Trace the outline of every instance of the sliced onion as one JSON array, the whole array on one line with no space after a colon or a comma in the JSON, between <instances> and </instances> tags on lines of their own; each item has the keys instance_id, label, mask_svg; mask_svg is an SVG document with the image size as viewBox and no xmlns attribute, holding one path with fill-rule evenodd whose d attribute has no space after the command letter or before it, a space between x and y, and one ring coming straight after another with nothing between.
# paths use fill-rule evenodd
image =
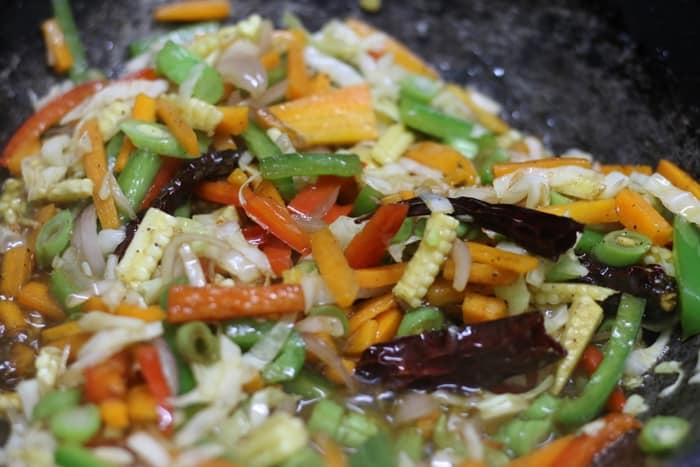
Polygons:
<instances>
[{"instance_id":1,"label":"sliced onion","mask_svg":"<svg viewBox=\"0 0 700 467\"><path fill-rule=\"evenodd\" d=\"M187 243L183 243L178 250L180 258L182 259L186 275L190 284L194 286L203 287L207 281L203 269L199 260L192 250L191 246Z\"/></svg>"},{"instance_id":2,"label":"sliced onion","mask_svg":"<svg viewBox=\"0 0 700 467\"><path fill-rule=\"evenodd\" d=\"M99 247L103 254L109 254L113 252L116 248L124 239L126 235L124 231L120 229L103 229L97 234Z\"/></svg>"},{"instance_id":3,"label":"sliced onion","mask_svg":"<svg viewBox=\"0 0 700 467\"><path fill-rule=\"evenodd\" d=\"M135 453L148 465L152 467L163 467L171 464L172 460L170 455L164 443L159 442L151 435L143 431L139 431L132 434L127 438L126 443L127 447Z\"/></svg>"},{"instance_id":4,"label":"sliced onion","mask_svg":"<svg viewBox=\"0 0 700 467\"><path fill-rule=\"evenodd\" d=\"M249 100L248 103L251 107L256 108L264 107L280 100L284 97L288 86L288 81L285 79L271 86L263 93L259 97ZM245 100L238 103L242 105L247 102Z\"/></svg>"},{"instance_id":5,"label":"sliced onion","mask_svg":"<svg viewBox=\"0 0 700 467\"><path fill-rule=\"evenodd\" d=\"M410 392L405 395L397 406L398 408L395 414L394 421L399 425L419 419L426 415L436 412L439 408L439 404L437 400L430 395L425 393Z\"/></svg>"},{"instance_id":6,"label":"sliced onion","mask_svg":"<svg viewBox=\"0 0 700 467\"><path fill-rule=\"evenodd\" d=\"M292 213L292 218L297 225L306 233L311 233L316 232L324 228L327 224L320 218L312 217L297 213Z\"/></svg>"},{"instance_id":7,"label":"sliced onion","mask_svg":"<svg viewBox=\"0 0 700 467\"><path fill-rule=\"evenodd\" d=\"M131 220L136 219L136 214L130 202L126 197L118 183L112 172L108 172L103 180L108 181L109 190L114 198L117 208L127 216Z\"/></svg>"},{"instance_id":8,"label":"sliced onion","mask_svg":"<svg viewBox=\"0 0 700 467\"><path fill-rule=\"evenodd\" d=\"M248 91L255 98L259 97L267 88L267 73L259 58L259 50L257 46L248 40L237 40L223 52L216 65L216 69L220 72L225 80L232 83L237 87Z\"/></svg>"},{"instance_id":9,"label":"sliced onion","mask_svg":"<svg viewBox=\"0 0 700 467\"><path fill-rule=\"evenodd\" d=\"M354 392L357 388L357 383L353 377L344 365L341 358L337 352L328 346L324 341L313 334L302 333L302 336L304 340L307 350L313 354L332 371L334 371L341 378L348 389Z\"/></svg>"},{"instance_id":10,"label":"sliced onion","mask_svg":"<svg viewBox=\"0 0 700 467\"><path fill-rule=\"evenodd\" d=\"M457 239L453 242L453 246L451 252L451 256L455 264L455 271L452 285L454 289L461 292L465 289L469 278L472 261L470 250L466 244L461 239Z\"/></svg>"},{"instance_id":11,"label":"sliced onion","mask_svg":"<svg viewBox=\"0 0 700 467\"><path fill-rule=\"evenodd\" d=\"M89 265L95 277L101 277L104 271L105 265L105 260L99 246L97 231L97 218L94 204L91 204L83 210L78 220L78 227L74 235L75 245L82 253Z\"/></svg>"},{"instance_id":12,"label":"sliced onion","mask_svg":"<svg viewBox=\"0 0 700 467\"><path fill-rule=\"evenodd\" d=\"M301 277L300 284L303 291L305 302L305 310L308 310L314 306L333 303L334 299L322 278L319 274L306 274Z\"/></svg>"},{"instance_id":13,"label":"sliced onion","mask_svg":"<svg viewBox=\"0 0 700 467\"><path fill-rule=\"evenodd\" d=\"M170 348L162 337L155 339L154 344L157 350L162 371L172 395L178 393L178 372L176 360Z\"/></svg>"},{"instance_id":14,"label":"sliced onion","mask_svg":"<svg viewBox=\"0 0 700 467\"><path fill-rule=\"evenodd\" d=\"M337 317L317 315L318 316L310 316L296 323L295 327L299 332L310 333L327 333L334 337L339 337L344 335L344 330L342 322Z\"/></svg>"},{"instance_id":15,"label":"sliced onion","mask_svg":"<svg viewBox=\"0 0 700 467\"><path fill-rule=\"evenodd\" d=\"M448 214L453 213L454 209L448 198L446 198L433 193L427 192L419 195L429 209L433 213L444 213Z\"/></svg>"}]
</instances>

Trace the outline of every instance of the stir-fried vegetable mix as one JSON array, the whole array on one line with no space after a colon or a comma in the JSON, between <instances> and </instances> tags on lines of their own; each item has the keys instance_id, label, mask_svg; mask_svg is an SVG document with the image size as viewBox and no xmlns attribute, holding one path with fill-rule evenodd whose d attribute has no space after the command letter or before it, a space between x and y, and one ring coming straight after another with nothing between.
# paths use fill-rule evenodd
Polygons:
<instances>
[{"instance_id":1,"label":"stir-fried vegetable mix","mask_svg":"<svg viewBox=\"0 0 700 467\"><path fill-rule=\"evenodd\" d=\"M295 17L285 16L285 29L255 15L232 24L202 23L132 42L125 75L108 80L89 67L67 0L54 0L55 18L43 23L51 65L74 81L57 87L6 143L0 162L9 171L0 196L0 273L1 407L12 431L1 440L0 464L16 466L235 466L462 465L585 466L616 440L637 435L643 452L662 455L681 445L690 428L688 421L665 416L644 421L647 403L634 392L648 373L682 373L660 396L671 395L684 376L676 361L658 363L678 322L685 337L700 333L700 184L667 160L657 166L603 165L582 151L554 156L536 138L512 129L498 117L500 107L473 88L443 81L429 65L395 39L361 21L337 20L310 34ZM230 14L227 1L197 0L159 7L154 17L162 21L219 20Z\"/></svg>"}]
</instances>

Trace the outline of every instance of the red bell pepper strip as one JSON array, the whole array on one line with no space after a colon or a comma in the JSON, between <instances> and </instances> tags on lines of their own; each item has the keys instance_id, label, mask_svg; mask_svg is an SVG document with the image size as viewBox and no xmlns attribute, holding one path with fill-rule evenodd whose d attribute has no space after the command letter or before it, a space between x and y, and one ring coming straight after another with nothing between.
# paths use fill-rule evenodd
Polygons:
<instances>
[{"instance_id":1,"label":"red bell pepper strip","mask_svg":"<svg viewBox=\"0 0 700 467\"><path fill-rule=\"evenodd\" d=\"M4 149L0 158L0 165L6 167L11 157L26 144L40 137L46 129L58 123L64 116L88 97L92 95L105 86L105 81L92 81L86 83L80 84L60 96L56 97L40 109L20 126L10 139Z\"/></svg>"},{"instance_id":2,"label":"red bell pepper strip","mask_svg":"<svg viewBox=\"0 0 700 467\"><path fill-rule=\"evenodd\" d=\"M406 217L408 210L408 206L403 204L382 205L373 215L370 220L365 226L352 240L345 251L345 255L351 267L355 269L372 267L379 265L392 239L398 231Z\"/></svg>"},{"instance_id":3,"label":"red bell pepper strip","mask_svg":"<svg viewBox=\"0 0 700 467\"><path fill-rule=\"evenodd\" d=\"M317 219L324 217L335 203L338 197L340 190L340 183L336 180L332 179L324 181L320 180L316 183L305 188L301 191L289 202L288 207L290 211L309 217Z\"/></svg>"},{"instance_id":4,"label":"red bell pepper strip","mask_svg":"<svg viewBox=\"0 0 700 467\"><path fill-rule=\"evenodd\" d=\"M280 277L284 271L292 267L291 248L276 238L271 238L270 240L263 244L261 248L267 257L272 269L276 276Z\"/></svg>"},{"instance_id":5,"label":"red bell pepper strip","mask_svg":"<svg viewBox=\"0 0 700 467\"><path fill-rule=\"evenodd\" d=\"M259 246L264 244L268 242L270 237L267 231L257 224L252 224L245 227L242 230L243 235L247 241L253 245Z\"/></svg>"},{"instance_id":6,"label":"red bell pepper strip","mask_svg":"<svg viewBox=\"0 0 700 467\"><path fill-rule=\"evenodd\" d=\"M121 399L125 397L127 392L127 373L129 366L129 362L126 353L120 353L114 355L107 360L103 362L85 369L83 373L85 380L84 387L85 391L84 393L87 401L98 404L109 399Z\"/></svg>"},{"instance_id":7,"label":"red bell pepper strip","mask_svg":"<svg viewBox=\"0 0 700 467\"><path fill-rule=\"evenodd\" d=\"M167 157L163 157L163 162L140 206L139 210L143 210L148 208L153 200L157 197L161 190L177 173L185 162L185 160L183 159Z\"/></svg>"},{"instance_id":8,"label":"red bell pepper strip","mask_svg":"<svg viewBox=\"0 0 700 467\"><path fill-rule=\"evenodd\" d=\"M166 430L173 424L172 408L168 402L171 392L163 372L157 348L151 344L141 344L136 349L136 358L140 367L141 371L149 390L156 400L158 405L158 410L159 426L161 430Z\"/></svg>"},{"instance_id":9,"label":"red bell pepper strip","mask_svg":"<svg viewBox=\"0 0 700 467\"><path fill-rule=\"evenodd\" d=\"M589 376L593 375L603 359L603 354L597 347L590 345L585 349L581 359L579 365L586 373ZM626 400L623 390L618 385L610 395L606 403L606 407L608 411L621 413L624 407Z\"/></svg>"},{"instance_id":10,"label":"red bell pepper strip","mask_svg":"<svg viewBox=\"0 0 700 467\"><path fill-rule=\"evenodd\" d=\"M141 79L150 80L154 80L158 78L158 75L156 70L152 68L147 68L140 70L136 71L119 78L119 81L124 81Z\"/></svg>"},{"instance_id":11,"label":"red bell pepper strip","mask_svg":"<svg viewBox=\"0 0 700 467\"><path fill-rule=\"evenodd\" d=\"M225 180L219 180L217 181L207 181L201 182L195 186L194 191L195 195L204 200L224 205L229 205L240 206L239 195L239 187Z\"/></svg>"},{"instance_id":12,"label":"red bell pepper strip","mask_svg":"<svg viewBox=\"0 0 700 467\"><path fill-rule=\"evenodd\" d=\"M353 204L343 205L337 205L332 206L326 214L322 219L325 223L330 224L334 222L338 217L343 216L348 216L352 212L353 208Z\"/></svg>"},{"instance_id":13,"label":"red bell pepper strip","mask_svg":"<svg viewBox=\"0 0 700 467\"><path fill-rule=\"evenodd\" d=\"M243 195L244 201L243 208L248 216L254 221L295 250L300 253L305 254L310 251L310 241L308 235L295 223L286 207L269 198L257 195L247 188L243 188Z\"/></svg>"}]
</instances>

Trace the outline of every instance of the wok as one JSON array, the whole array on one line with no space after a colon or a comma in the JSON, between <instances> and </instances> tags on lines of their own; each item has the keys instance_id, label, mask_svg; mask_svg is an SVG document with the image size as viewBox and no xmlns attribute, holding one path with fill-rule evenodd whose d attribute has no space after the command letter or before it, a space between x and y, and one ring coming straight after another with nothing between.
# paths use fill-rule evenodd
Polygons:
<instances>
[{"instance_id":1,"label":"wok","mask_svg":"<svg viewBox=\"0 0 700 467\"><path fill-rule=\"evenodd\" d=\"M279 21L284 10L295 12L313 30L332 17L358 16L397 36L429 61L449 80L470 83L504 104L504 118L513 126L538 135L556 152L575 146L607 161L652 163L665 156L696 175L700 175L700 64L693 49L700 36L693 22L700 16L700 6L690 1L663 2L611 0L605 3L570 0L532 0L521 2L502 0L478 0L455 2L446 0L386 1L379 15L363 13L355 1L298 0L261 2L234 0L234 16L238 19L255 12ZM42 95L55 80L45 64L44 49L39 30L40 21L51 15L49 1L15 0L4 4L0 43L0 145L4 145L14 128L31 113L29 91ZM112 74L118 73L128 42L160 28L150 22L153 0L129 1L73 0L74 12L92 64ZM640 391L651 408L649 414L677 414L694 423L689 441L671 463L678 466L700 465L700 451L693 453L693 446L700 442L700 386L684 384L672 397L659 398L658 391L673 381L674 376L649 377ZM695 367L700 345L700 335L681 343L676 336L664 360L680 360L687 376ZM639 465L639 458L625 456L609 459L609 465Z\"/></svg>"}]
</instances>

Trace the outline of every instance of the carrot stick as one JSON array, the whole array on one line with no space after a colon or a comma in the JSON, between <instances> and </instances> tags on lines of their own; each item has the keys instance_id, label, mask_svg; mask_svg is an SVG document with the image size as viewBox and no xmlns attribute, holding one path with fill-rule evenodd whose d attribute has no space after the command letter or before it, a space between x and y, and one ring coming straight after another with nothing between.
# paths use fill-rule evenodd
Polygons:
<instances>
[{"instance_id":1,"label":"carrot stick","mask_svg":"<svg viewBox=\"0 0 700 467\"><path fill-rule=\"evenodd\" d=\"M107 167L104 146L96 118L92 119L83 126L83 133L88 135L91 145L91 150L83 156L83 163L86 175L93 182L93 200L99 221L103 229L114 229L119 228L120 224L114 199L110 192L104 200L100 195L103 180L107 173Z\"/></svg>"},{"instance_id":2,"label":"carrot stick","mask_svg":"<svg viewBox=\"0 0 700 467\"><path fill-rule=\"evenodd\" d=\"M619 220L614 198L605 200L583 201L577 201L570 203L539 208L540 211L571 218L583 224L608 223L616 222Z\"/></svg>"},{"instance_id":3,"label":"carrot stick","mask_svg":"<svg viewBox=\"0 0 700 467\"><path fill-rule=\"evenodd\" d=\"M358 355L374 343L375 341L378 329L378 322L374 319L369 319L361 324L355 331L350 334L343 348L343 353L350 355Z\"/></svg>"},{"instance_id":4,"label":"carrot stick","mask_svg":"<svg viewBox=\"0 0 700 467\"><path fill-rule=\"evenodd\" d=\"M2 263L2 267L0 273L0 293L6 297L16 297L21 289L29 280L31 276L32 266L32 256L28 246L22 245L10 249L5 254Z\"/></svg>"},{"instance_id":5,"label":"carrot stick","mask_svg":"<svg viewBox=\"0 0 700 467\"><path fill-rule=\"evenodd\" d=\"M240 134L247 129L249 118L249 108L246 106L217 106L218 110L222 112L223 116L216 129L216 134L235 135Z\"/></svg>"},{"instance_id":6,"label":"carrot stick","mask_svg":"<svg viewBox=\"0 0 700 467\"><path fill-rule=\"evenodd\" d=\"M232 287L209 285L202 287L197 287L185 285L173 286L169 290L167 320L175 323L196 320L219 320L273 314L280 314L303 311L305 307L304 296L301 286L295 285L276 284L268 286L236 286Z\"/></svg>"},{"instance_id":7,"label":"carrot stick","mask_svg":"<svg viewBox=\"0 0 700 467\"><path fill-rule=\"evenodd\" d=\"M681 189L692 193L695 197L700 199L700 184L694 180L695 179L675 164L663 158L658 164L657 168L657 172L664 177L669 180L672 184Z\"/></svg>"},{"instance_id":8,"label":"carrot stick","mask_svg":"<svg viewBox=\"0 0 700 467\"><path fill-rule=\"evenodd\" d=\"M239 195L238 197L240 187L234 185L225 180L220 180L216 181L209 181L201 182L195 186L193 193L201 199L219 204L240 206Z\"/></svg>"},{"instance_id":9,"label":"carrot stick","mask_svg":"<svg viewBox=\"0 0 700 467\"><path fill-rule=\"evenodd\" d=\"M587 168L591 168L591 164L588 159L582 158L556 157L521 162L499 163L493 165L493 171L494 177L499 177L516 171L516 170L529 168L542 169L556 168L566 166L575 166Z\"/></svg>"},{"instance_id":10,"label":"carrot stick","mask_svg":"<svg viewBox=\"0 0 700 467\"><path fill-rule=\"evenodd\" d=\"M552 463L559 455L574 439L574 435L568 435L550 442L526 455L515 459L506 465L506 467L546 467L551 465Z\"/></svg>"},{"instance_id":11,"label":"carrot stick","mask_svg":"<svg viewBox=\"0 0 700 467\"><path fill-rule=\"evenodd\" d=\"M268 71L273 69L278 66L281 62L281 57L280 53L276 50L272 50L260 56L260 60L264 68Z\"/></svg>"},{"instance_id":12,"label":"carrot stick","mask_svg":"<svg viewBox=\"0 0 700 467\"><path fill-rule=\"evenodd\" d=\"M395 284L402 276L405 270L406 263L398 263L391 265L360 269L355 270L356 277L360 288L372 288L383 287Z\"/></svg>"},{"instance_id":13,"label":"carrot stick","mask_svg":"<svg viewBox=\"0 0 700 467\"><path fill-rule=\"evenodd\" d=\"M118 173L122 172L127 163L134 148L133 144L128 137L125 136L123 140L122 145L115 161L114 170L117 174Z\"/></svg>"},{"instance_id":14,"label":"carrot stick","mask_svg":"<svg viewBox=\"0 0 700 467\"><path fill-rule=\"evenodd\" d=\"M361 37L365 37L376 32L385 35L383 53L393 54L394 62L410 72L420 74L432 78L438 78L437 72L429 65L416 55L408 48L397 40L374 28L366 23L356 19L349 19L345 22L353 31Z\"/></svg>"},{"instance_id":15,"label":"carrot stick","mask_svg":"<svg viewBox=\"0 0 700 467\"><path fill-rule=\"evenodd\" d=\"M55 18L51 18L43 22L41 26L47 50L48 63L53 66L55 72L61 74L66 72L73 66L73 58L69 49L66 43L64 34Z\"/></svg>"},{"instance_id":16,"label":"carrot stick","mask_svg":"<svg viewBox=\"0 0 700 467\"><path fill-rule=\"evenodd\" d=\"M163 99L158 99L156 103L156 112L158 116L166 125L189 155L194 156L199 156L200 152L196 135L192 127L189 126L174 107L167 101Z\"/></svg>"},{"instance_id":17,"label":"carrot stick","mask_svg":"<svg viewBox=\"0 0 700 467\"><path fill-rule=\"evenodd\" d=\"M358 85L339 89L335 89L269 107L269 112L286 127L299 135L304 143L304 147L327 145L350 144L365 140L375 140L378 135L370 90L367 85ZM337 111L342 108L342 112Z\"/></svg>"},{"instance_id":18,"label":"carrot stick","mask_svg":"<svg viewBox=\"0 0 700 467\"><path fill-rule=\"evenodd\" d=\"M287 54L287 83L286 98L289 100L298 99L308 94L310 89L310 80L304 57L304 45L302 40L298 35L294 35L294 40L289 44Z\"/></svg>"},{"instance_id":19,"label":"carrot stick","mask_svg":"<svg viewBox=\"0 0 700 467\"><path fill-rule=\"evenodd\" d=\"M348 462L344 452L337 443L328 436L324 435L320 435L316 439L323 452L324 465L327 467L348 467Z\"/></svg>"},{"instance_id":20,"label":"carrot stick","mask_svg":"<svg viewBox=\"0 0 700 467\"><path fill-rule=\"evenodd\" d=\"M610 173L614 171L620 172L628 176L635 172L641 173L647 175L651 175L653 171L652 167L648 165L600 165L599 171L605 174Z\"/></svg>"},{"instance_id":21,"label":"carrot stick","mask_svg":"<svg viewBox=\"0 0 700 467\"><path fill-rule=\"evenodd\" d=\"M51 321L58 321L64 319L65 315L61 307L55 301L49 292L48 285L40 282L29 282L21 288L16 298L18 304L28 309L36 310L40 313L47 319Z\"/></svg>"},{"instance_id":22,"label":"carrot stick","mask_svg":"<svg viewBox=\"0 0 700 467\"><path fill-rule=\"evenodd\" d=\"M188 0L158 6L154 11L154 20L164 22L189 22L215 20L227 18L230 14L230 3L226 0Z\"/></svg>"},{"instance_id":23,"label":"carrot stick","mask_svg":"<svg viewBox=\"0 0 700 467\"><path fill-rule=\"evenodd\" d=\"M480 263L488 264L505 269L520 273L526 273L538 267L539 261L534 257L527 255L519 254L510 252L475 242L467 242L473 261Z\"/></svg>"},{"instance_id":24,"label":"carrot stick","mask_svg":"<svg viewBox=\"0 0 700 467\"><path fill-rule=\"evenodd\" d=\"M392 293L388 294L365 301L349 319L349 330L351 333L358 329L363 323L374 318L380 314L386 311L397 307L397 303Z\"/></svg>"},{"instance_id":25,"label":"carrot stick","mask_svg":"<svg viewBox=\"0 0 700 467\"><path fill-rule=\"evenodd\" d=\"M508 314L507 305L504 300L496 297L491 297L467 291L464 296L464 300L462 304L462 314L464 323L469 324L489 321L506 317Z\"/></svg>"},{"instance_id":26,"label":"carrot stick","mask_svg":"<svg viewBox=\"0 0 700 467\"><path fill-rule=\"evenodd\" d=\"M473 262L471 266L468 282L470 284L497 285L509 285L516 281L519 275L515 272L491 265ZM454 279L455 265L453 261L448 258L443 265L443 278L450 280Z\"/></svg>"},{"instance_id":27,"label":"carrot stick","mask_svg":"<svg viewBox=\"0 0 700 467\"><path fill-rule=\"evenodd\" d=\"M673 228L669 222L640 194L626 188L619 192L615 199L615 204L618 212L619 220L626 228L643 234L649 237L654 244L663 246L667 244L671 241L673 233Z\"/></svg>"},{"instance_id":28,"label":"carrot stick","mask_svg":"<svg viewBox=\"0 0 700 467\"><path fill-rule=\"evenodd\" d=\"M478 175L474 166L470 160L466 158L460 153L451 147L444 144L428 141L424 141L415 144L406 151L405 156L414 160L419 163L442 172L450 183L457 185L463 183L468 185L472 185L476 183L478 179Z\"/></svg>"},{"instance_id":29,"label":"carrot stick","mask_svg":"<svg viewBox=\"0 0 700 467\"><path fill-rule=\"evenodd\" d=\"M342 307L350 307L356 298L359 290L359 285L354 270L350 267L343 251L338 242L328 227L325 227L320 230L311 234L310 238L311 242L311 249L315 260L318 266L321 276L331 292L337 304Z\"/></svg>"},{"instance_id":30,"label":"carrot stick","mask_svg":"<svg viewBox=\"0 0 700 467\"><path fill-rule=\"evenodd\" d=\"M389 341L395 337L403 315L401 312L396 309L391 309L380 314L375 320L377 323L377 329L373 344Z\"/></svg>"},{"instance_id":31,"label":"carrot stick","mask_svg":"<svg viewBox=\"0 0 700 467\"><path fill-rule=\"evenodd\" d=\"M42 342L46 343L83 333L82 329L77 321L68 321L58 325L43 329L41 333Z\"/></svg>"}]
</instances>

